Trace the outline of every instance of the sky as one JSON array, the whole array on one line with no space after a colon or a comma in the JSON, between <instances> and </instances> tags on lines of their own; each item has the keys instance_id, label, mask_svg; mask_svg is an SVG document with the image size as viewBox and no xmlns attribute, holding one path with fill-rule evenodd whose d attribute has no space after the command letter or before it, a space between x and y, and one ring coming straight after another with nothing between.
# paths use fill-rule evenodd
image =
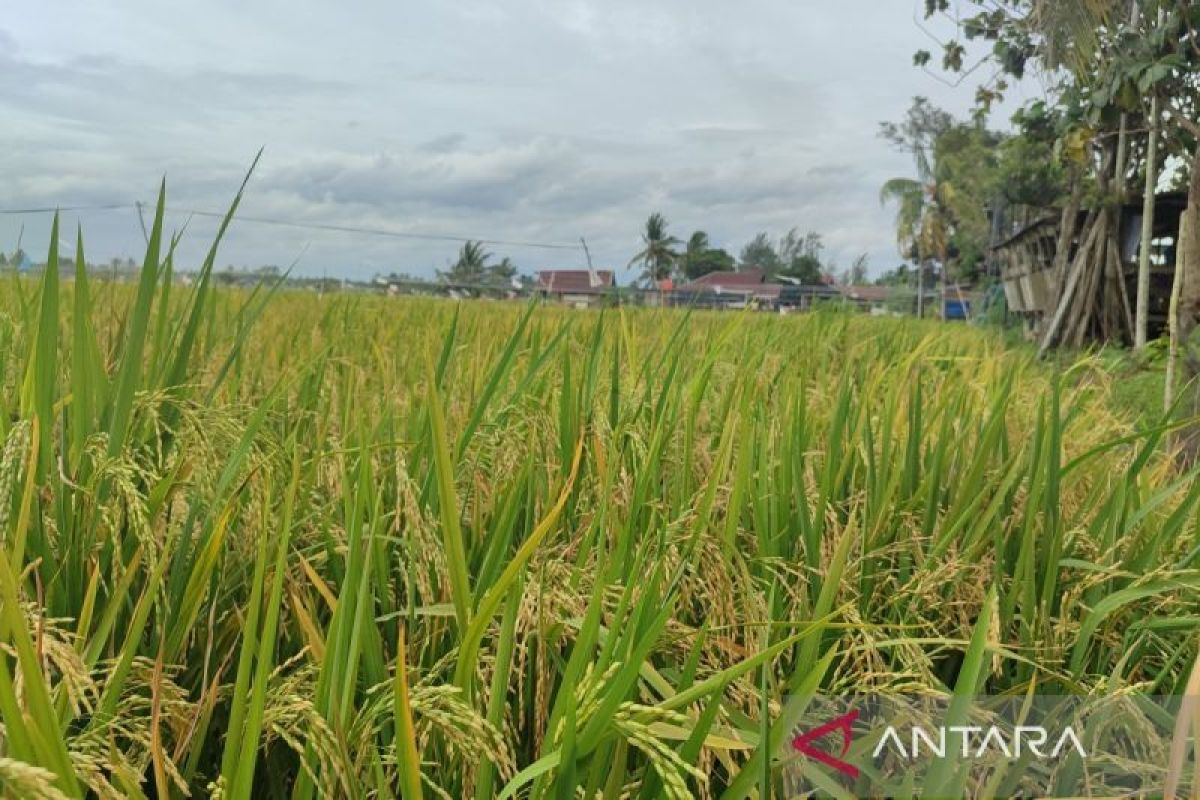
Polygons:
<instances>
[{"instance_id":1,"label":"sky","mask_svg":"<svg viewBox=\"0 0 1200 800\"><path fill-rule=\"evenodd\" d=\"M595 267L615 269L622 284L637 274L629 265L647 215L661 211L681 240L699 228L734 255L760 230L777 237L793 226L823 234L827 259L843 269L864 252L874 275L897 264L891 210L879 206L879 187L887 178L912 174L911 160L877 137L879 121L899 119L917 93L964 117L972 102L974 79L952 88L911 65L913 50L933 44L917 21L918 0L553 0L361 2L338 4L305 0L189 3L10 0L0 35L0 209L152 202L165 174L169 229L186 228L177 268L197 267L217 223L185 212L225 209L259 147L265 148L241 207L242 216L494 241L487 251L512 258L522 271L587 266L579 239L586 238ZM235 222L217 260L221 266L293 265L297 274L361 278L393 271L429 277L452 261L460 244ZM135 209L64 212L64 230L82 224L89 262L140 255L145 242ZM0 250L45 253L49 215L0 215ZM1019 86L991 123L1004 129L1010 110L1034 94ZM528 243L569 245L558 250Z\"/></svg>"}]
</instances>

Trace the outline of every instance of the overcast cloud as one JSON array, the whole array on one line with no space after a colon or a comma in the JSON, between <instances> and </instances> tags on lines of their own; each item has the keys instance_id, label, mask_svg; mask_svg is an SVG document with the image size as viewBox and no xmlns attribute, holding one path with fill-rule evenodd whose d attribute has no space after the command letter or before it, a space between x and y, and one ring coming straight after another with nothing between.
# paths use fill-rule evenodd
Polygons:
<instances>
[{"instance_id":1,"label":"overcast cloud","mask_svg":"<svg viewBox=\"0 0 1200 800\"><path fill-rule=\"evenodd\" d=\"M831 258L843 267L864 251L876 273L896 264L890 211L879 207L878 188L886 178L911 172L910 162L875 136L879 120L900 118L915 93L962 114L970 104L972 87L948 88L910 65L913 50L929 43L912 18L917 0L740 0L531 0L332 4L310 0L174 3L131 0L115 3L15 0L0 23L0 208L116 203L152 199L160 175L168 179L168 204L179 209L222 209L259 146L267 148L242 208L250 216L505 240L572 243L585 235L597 265L622 270L638 247L640 227L649 212L663 211L680 239L699 227L734 254L760 229L779 235L793 225L823 233ZM361 277L392 271L429 275L452 258L456 244L269 227L236 222L220 262L248 266L297 263L300 273ZM82 222L91 261L139 254L143 240L134 211L67 213L66 223ZM489 248L525 269L582 266L583 253L496 245ZM0 250L12 251L23 223L25 248L40 253L46 245L47 217L0 217ZM197 217L190 224L182 256L193 266L215 224ZM187 215L173 212L169 224L181 227Z\"/></svg>"}]
</instances>

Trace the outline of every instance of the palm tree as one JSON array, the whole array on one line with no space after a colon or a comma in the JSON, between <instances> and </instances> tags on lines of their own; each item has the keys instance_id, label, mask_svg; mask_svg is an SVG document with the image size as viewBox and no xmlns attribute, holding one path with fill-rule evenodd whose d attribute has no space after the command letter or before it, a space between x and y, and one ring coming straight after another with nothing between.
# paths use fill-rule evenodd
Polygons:
<instances>
[{"instance_id":1,"label":"palm tree","mask_svg":"<svg viewBox=\"0 0 1200 800\"><path fill-rule=\"evenodd\" d=\"M648 219L642 236L643 248L629 263L630 267L638 263L643 267L640 279L652 288L662 281L670 277L679 257L674 248L680 241L667 233L668 222L661 213L655 212Z\"/></svg>"},{"instance_id":2,"label":"palm tree","mask_svg":"<svg viewBox=\"0 0 1200 800\"><path fill-rule=\"evenodd\" d=\"M952 222L948 208L953 189L949 183L934 181L930 175L927 181L905 178L894 178L887 181L881 189L881 203L895 202L898 207L896 219L897 240L902 257L916 257L918 282L917 290L918 316L923 318L924 292L924 275L929 261L935 258L942 266L943 292L949 254L949 244ZM919 168L923 162L918 160Z\"/></svg>"},{"instance_id":3,"label":"palm tree","mask_svg":"<svg viewBox=\"0 0 1200 800\"><path fill-rule=\"evenodd\" d=\"M682 269L685 275L689 278L699 277L702 272L706 256L710 249L710 241L708 235L704 231L696 230L688 239L682 257Z\"/></svg>"},{"instance_id":4,"label":"palm tree","mask_svg":"<svg viewBox=\"0 0 1200 800\"><path fill-rule=\"evenodd\" d=\"M466 241L460 250L456 261L448 272L439 272L439 276L445 281L452 283L472 285L482 283L488 272L489 268L488 262L492 255L485 251L482 242Z\"/></svg>"},{"instance_id":5,"label":"palm tree","mask_svg":"<svg viewBox=\"0 0 1200 800\"><path fill-rule=\"evenodd\" d=\"M494 282L499 284L510 285L516 277L518 273L518 269L509 256L504 256L499 263L494 265L489 268L489 273Z\"/></svg>"}]
</instances>

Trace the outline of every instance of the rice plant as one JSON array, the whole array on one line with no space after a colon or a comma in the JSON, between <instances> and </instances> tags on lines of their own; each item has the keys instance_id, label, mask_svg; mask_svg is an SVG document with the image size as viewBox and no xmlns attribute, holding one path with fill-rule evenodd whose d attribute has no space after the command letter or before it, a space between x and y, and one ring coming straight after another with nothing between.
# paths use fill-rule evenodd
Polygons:
<instances>
[{"instance_id":1,"label":"rice plant","mask_svg":"<svg viewBox=\"0 0 1200 800\"><path fill-rule=\"evenodd\" d=\"M136 286L93 279L78 235L73 274L60 274L57 220L40 279L3 278L0 317L0 797L742 798L778 792L775 761L805 693L902 692L1181 694L1194 664L1200 607L1200 483L1169 456L1164 425L1139 430L1111 404L1104 364L1088 355L1054 369L985 330L826 312L790 317L651 309L588 312L511 303L215 289L211 271L240 192L191 285L175 283L177 238L164 231L162 193Z\"/></svg>"}]
</instances>

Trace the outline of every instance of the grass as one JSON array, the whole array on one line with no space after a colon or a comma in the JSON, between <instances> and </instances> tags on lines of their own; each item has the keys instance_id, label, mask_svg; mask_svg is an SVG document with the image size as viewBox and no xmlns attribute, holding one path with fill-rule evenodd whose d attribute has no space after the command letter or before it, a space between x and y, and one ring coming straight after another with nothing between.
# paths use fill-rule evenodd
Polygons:
<instances>
[{"instance_id":1,"label":"grass","mask_svg":"<svg viewBox=\"0 0 1200 800\"><path fill-rule=\"evenodd\" d=\"M649 310L590 313L516 304L215 290L210 281L219 239L190 287L173 285L175 240L162 231L161 201L137 287L59 276L55 244L41 282L5 278L0 297L0 795L27 797L252 797L762 797L778 781L773 765L804 694L918 690L945 693L1182 693L1195 657L1200 604L1200 485L1165 454L1161 429L1120 409L1103 357L1083 355L1057 373L981 329L823 312L790 317ZM947 772L938 784L953 796L964 779ZM1166 763L1169 741L1150 744Z\"/></svg>"}]
</instances>

